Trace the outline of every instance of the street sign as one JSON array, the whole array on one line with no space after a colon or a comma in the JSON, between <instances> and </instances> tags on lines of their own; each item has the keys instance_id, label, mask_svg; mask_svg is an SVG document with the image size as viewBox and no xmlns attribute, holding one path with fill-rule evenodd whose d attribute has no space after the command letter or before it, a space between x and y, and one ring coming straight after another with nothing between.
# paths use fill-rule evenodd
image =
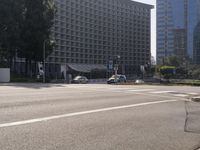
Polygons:
<instances>
[{"instance_id":1,"label":"street sign","mask_svg":"<svg viewBox=\"0 0 200 150\"><path fill-rule=\"evenodd\" d=\"M113 60L109 60L107 67L107 70L111 70L109 71L113 70Z\"/></svg>"},{"instance_id":2,"label":"street sign","mask_svg":"<svg viewBox=\"0 0 200 150\"><path fill-rule=\"evenodd\" d=\"M43 65L40 61L38 64L39 75L44 75Z\"/></svg>"},{"instance_id":3,"label":"street sign","mask_svg":"<svg viewBox=\"0 0 200 150\"><path fill-rule=\"evenodd\" d=\"M144 65L141 65L140 68L141 72L144 73L145 73L145 69Z\"/></svg>"}]
</instances>

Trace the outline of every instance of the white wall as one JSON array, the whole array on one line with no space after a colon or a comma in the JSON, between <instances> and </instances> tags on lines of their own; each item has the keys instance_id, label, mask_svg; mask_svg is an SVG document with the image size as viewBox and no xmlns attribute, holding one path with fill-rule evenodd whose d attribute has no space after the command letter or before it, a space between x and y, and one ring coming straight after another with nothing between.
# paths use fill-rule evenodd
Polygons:
<instances>
[{"instance_id":1,"label":"white wall","mask_svg":"<svg viewBox=\"0 0 200 150\"><path fill-rule=\"evenodd\" d=\"M10 69L8 68L0 68L0 82L10 82Z\"/></svg>"}]
</instances>

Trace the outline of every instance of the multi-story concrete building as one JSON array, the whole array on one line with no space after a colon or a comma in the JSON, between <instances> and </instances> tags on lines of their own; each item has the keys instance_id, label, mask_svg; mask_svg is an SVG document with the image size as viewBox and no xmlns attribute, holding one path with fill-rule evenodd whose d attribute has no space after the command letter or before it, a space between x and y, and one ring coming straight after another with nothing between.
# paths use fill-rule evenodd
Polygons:
<instances>
[{"instance_id":1,"label":"multi-story concrete building","mask_svg":"<svg viewBox=\"0 0 200 150\"><path fill-rule=\"evenodd\" d=\"M128 74L133 74L137 72L140 66L150 62L151 54L150 50L151 42L150 36L151 34L150 28L151 16L151 10L153 6L128 0L55 0L57 8L57 12L55 15L55 23L52 29L52 34L55 38L56 42L56 46L52 54L47 58L47 72L52 73L66 67L67 70L72 69L78 72L89 72L93 69L107 69L108 62L112 62L110 65L112 69L112 63L116 56L120 56L119 63L122 72Z\"/></svg>"},{"instance_id":2,"label":"multi-story concrete building","mask_svg":"<svg viewBox=\"0 0 200 150\"><path fill-rule=\"evenodd\" d=\"M194 31L197 25L200 20L200 0L157 0L157 61L158 63L162 63L163 58L166 57L175 55L181 59L189 58L194 61L194 43L196 39L194 39Z\"/></svg>"}]
</instances>

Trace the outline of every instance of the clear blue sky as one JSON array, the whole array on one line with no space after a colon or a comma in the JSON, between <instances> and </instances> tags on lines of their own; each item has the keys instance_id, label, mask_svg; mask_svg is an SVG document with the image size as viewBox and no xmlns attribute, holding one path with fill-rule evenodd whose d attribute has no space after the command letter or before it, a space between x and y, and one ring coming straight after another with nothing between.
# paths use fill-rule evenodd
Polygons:
<instances>
[{"instance_id":1,"label":"clear blue sky","mask_svg":"<svg viewBox=\"0 0 200 150\"><path fill-rule=\"evenodd\" d=\"M152 30L151 35L152 33L151 41L152 39L151 44L151 48L152 54L155 58L156 54L156 0L134 0L132 1L136 1L148 4L154 5L155 8L152 10L152 19L151 17L152 21L151 25L152 29L151 32Z\"/></svg>"}]
</instances>

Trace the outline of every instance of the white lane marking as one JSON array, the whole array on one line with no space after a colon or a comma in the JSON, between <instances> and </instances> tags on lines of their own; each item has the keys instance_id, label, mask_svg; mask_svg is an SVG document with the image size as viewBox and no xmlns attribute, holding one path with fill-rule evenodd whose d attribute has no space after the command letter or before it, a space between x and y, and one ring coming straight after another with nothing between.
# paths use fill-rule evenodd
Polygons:
<instances>
[{"instance_id":1,"label":"white lane marking","mask_svg":"<svg viewBox=\"0 0 200 150\"><path fill-rule=\"evenodd\" d=\"M134 90L136 88L110 88L108 89L115 90Z\"/></svg>"},{"instance_id":2,"label":"white lane marking","mask_svg":"<svg viewBox=\"0 0 200 150\"><path fill-rule=\"evenodd\" d=\"M186 94L193 95L198 95L198 93L188 93Z\"/></svg>"},{"instance_id":3,"label":"white lane marking","mask_svg":"<svg viewBox=\"0 0 200 150\"><path fill-rule=\"evenodd\" d=\"M155 89L138 89L136 90L127 90L130 92L140 92L151 91Z\"/></svg>"},{"instance_id":4,"label":"white lane marking","mask_svg":"<svg viewBox=\"0 0 200 150\"><path fill-rule=\"evenodd\" d=\"M173 96L180 97L187 97L189 95L183 94L173 94Z\"/></svg>"},{"instance_id":5,"label":"white lane marking","mask_svg":"<svg viewBox=\"0 0 200 150\"><path fill-rule=\"evenodd\" d=\"M158 94L167 93L176 92L174 91L154 91L156 92L151 92L149 93Z\"/></svg>"},{"instance_id":6,"label":"white lane marking","mask_svg":"<svg viewBox=\"0 0 200 150\"><path fill-rule=\"evenodd\" d=\"M70 117L83 115L95 113L102 112L110 111L115 110L130 108L142 106L149 105L165 103L174 102L179 101L177 100L166 100L162 101L158 101L143 103L128 105L119 106L106 108L92 110L79 112L72 113L59 115L52 116L48 117L33 119L20 121L7 123L0 124L0 128L10 127L14 126L18 126L22 125L35 123L58 119Z\"/></svg>"},{"instance_id":7,"label":"white lane marking","mask_svg":"<svg viewBox=\"0 0 200 150\"><path fill-rule=\"evenodd\" d=\"M162 98L174 98L174 96L172 95L165 95L155 94L148 92L141 92L143 93L139 92L133 92L125 90L112 90L112 92L119 93L133 94L136 95L148 96ZM91 90L99 92L104 92L107 90L103 90L91 89ZM183 101L187 100L187 99L179 97L179 100L185 100ZM108 91L110 92L109 89Z\"/></svg>"}]
</instances>

